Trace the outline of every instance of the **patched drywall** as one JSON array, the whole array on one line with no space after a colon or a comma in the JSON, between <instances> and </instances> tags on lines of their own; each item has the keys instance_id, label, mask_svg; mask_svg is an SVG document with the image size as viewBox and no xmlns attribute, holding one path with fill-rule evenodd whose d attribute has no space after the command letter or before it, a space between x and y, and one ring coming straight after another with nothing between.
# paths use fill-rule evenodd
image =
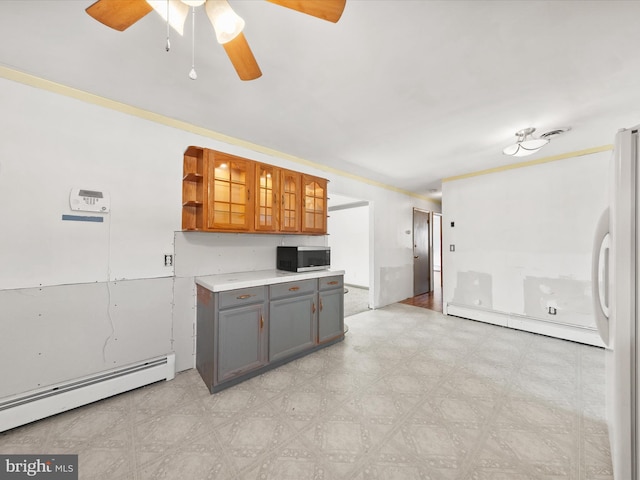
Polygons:
<instances>
[{"instance_id":1,"label":"patched drywall","mask_svg":"<svg viewBox=\"0 0 640 480\"><path fill-rule=\"evenodd\" d=\"M593 327L593 316L591 286L591 281L582 281L569 278L549 278L527 277L523 281L524 301L524 314L529 317L565 323L571 323L575 325L589 327Z\"/></svg>"},{"instance_id":2,"label":"patched drywall","mask_svg":"<svg viewBox=\"0 0 640 480\"><path fill-rule=\"evenodd\" d=\"M479 272L457 272L457 277L452 302L461 305L472 306L490 309L492 308L492 297L493 293L492 278L490 274Z\"/></svg>"},{"instance_id":3,"label":"patched drywall","mask_svg":"<svg viewBox=\"0 0 640 480\"><path fill-rule=\"evenodd\" d=\"M406 293L413 290L413 263L405 266L384 266L380 268L380 274L379 283L386 286L385 288L380 291L378 301L379 305L387 305L402 299L411 297L413 293Z\"/></svg>"},{"instance_id":4,"label":"patched drywall","mask_svg":"<svg viewBox=\"0 0 640 480\"><path fill-rule=\"evenodd\" d=\"M126 365L170 353L172 349L172 278L157 278L126 281L91 283L10 290L0 290L1 319L0 336L2 343L0 350L0 398Z\"/></svg>"},{"instance_id":5,"label":"patched drywall","mask_svg":"<svg viewBox=\"0 0 640 480\"><path fill-rule=\"evenodd\" d=\"M586 329L596 331L591 300L590 287L592 243L597 221L601 213L608 205L611 152L607 151L451 181L443 182L443 297L445 304L462 305L467 313L476 308L482 311L482 321L490 321L491 311L496 313L495 323L505 324L505 318L517 319L522 328L552 335L562 335L562 325L569 325L574 332ZM549 325L558 324L552 328L532 326L535 321ZM549 307L555 308L555 314L549 314Z\"/></svg>"}]
</instances>

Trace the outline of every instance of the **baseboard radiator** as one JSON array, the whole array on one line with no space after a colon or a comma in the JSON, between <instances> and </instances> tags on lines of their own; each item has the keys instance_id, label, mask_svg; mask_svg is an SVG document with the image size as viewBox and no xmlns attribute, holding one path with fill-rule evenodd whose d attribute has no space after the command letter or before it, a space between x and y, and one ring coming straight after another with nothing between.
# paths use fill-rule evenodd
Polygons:
<instances>
[{"instance_id":1,"label":"baseboard radiator","mask_svg":"<svg viewBox=\"0 0 640 480\"><path fill-rule=\"evenodd\" d=\"M0 399L0 433L7 430L53 415L162 380L172 380L175 375L175 355L171 354L143 361L112 370L35 390L11 397Z\"/></svg>"},{"instance_id":2,"label":"baseboard radiator","mask_svg":"<svg viewBox=\"0 0 640 480\"><path fill-rule=\"evenodd\" d=\"M595 327L591 327L542 319L515 313L507 313L494 310L448 303L443 306L445 314L492 324L539 334L599 347L605 347Z\"/></svg>"}]
</instances>

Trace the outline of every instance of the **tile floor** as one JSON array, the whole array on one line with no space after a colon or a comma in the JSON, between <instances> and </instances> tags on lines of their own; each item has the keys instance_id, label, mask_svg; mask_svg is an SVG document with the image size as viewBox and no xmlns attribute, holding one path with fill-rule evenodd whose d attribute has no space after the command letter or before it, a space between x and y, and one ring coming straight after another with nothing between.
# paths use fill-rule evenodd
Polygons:
<instances>
[{"instance_id":1,"label":"tile floor","mask_svg":"<svg viewBox=\"0 0 640 480\"><path fill-rule=\"evenodd\" d=\"M211 396L194 369L180 374L172 382L162 382L0 434L0 453L79 453L80 479L187 479L246 480L253 479L452 480L613 479L604 413L604 351L596 348L443 315L436 312L400 304L348 317L350 330L345 341Z\"/></svg>"},{"instance_id":2,"label":"tile floor","mask_svg":"<svg viewBox=\"0 0 640 480\"><path fill-rule=\"evenodd\" d=\"M345 285L344 306L344 312L345 318L359 313L364 312L369 310L368 304L369 304L369 288L363 288L350 285Z\"/></svg>"}]
</instances>

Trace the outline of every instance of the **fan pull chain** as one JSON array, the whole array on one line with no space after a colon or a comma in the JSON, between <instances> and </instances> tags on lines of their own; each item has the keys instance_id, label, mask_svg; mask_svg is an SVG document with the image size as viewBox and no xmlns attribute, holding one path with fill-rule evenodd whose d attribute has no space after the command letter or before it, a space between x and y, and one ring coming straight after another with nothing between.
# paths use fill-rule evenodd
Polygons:
<instances>
[{"instance_id":1,"label":"fan pull chain","mask_svg":"<svg viewBox=\"0 0 640 480\"><path fill-rule=\"evenodd\" d=\"M170 9L170 3L169 5L170 0L167 0L167 23L166 21L167 27L166 47L166 51L169 52L170 50L170 25L169 21Z\"/></svg>"},{"instance_id":2,"label":"fan pull chain","mask_svg":"<svg viewBox=\"0 0 640 480\"><path fill-rule=\"evenodd\" d=\"M192 7L192 67L189 73L189 78L193 80L197 80L197 74L195 70L195 7Z\"/></svg>"}]
</instances>

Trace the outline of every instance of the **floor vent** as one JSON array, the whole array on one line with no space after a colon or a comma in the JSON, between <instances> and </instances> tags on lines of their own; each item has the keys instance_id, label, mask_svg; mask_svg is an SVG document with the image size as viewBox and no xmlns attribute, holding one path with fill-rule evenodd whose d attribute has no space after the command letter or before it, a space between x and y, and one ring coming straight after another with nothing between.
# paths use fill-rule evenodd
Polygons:
<instances>
[{"instance_id":1,"label":"floor vent","mask_svg":"<svg viewBox=\"0 0 640 480\"><path fill-rule=\"evenodd\" d=\"M147 360L116 369L21 394L16 396L0 399L0 432L4 431L53 415L146 385L162 380L172 380L175 375L175 354L171 354Z\"/></svg>"}]
</instances>

